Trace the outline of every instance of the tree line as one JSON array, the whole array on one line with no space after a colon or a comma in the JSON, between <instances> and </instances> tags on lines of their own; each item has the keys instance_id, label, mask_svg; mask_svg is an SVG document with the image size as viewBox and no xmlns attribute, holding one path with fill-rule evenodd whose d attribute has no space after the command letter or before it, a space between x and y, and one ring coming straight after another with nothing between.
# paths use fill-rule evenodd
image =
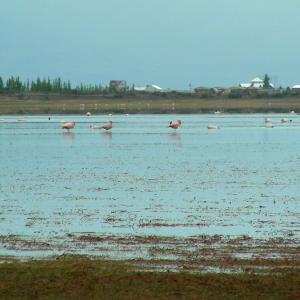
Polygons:
<instances>
[{"instance_id":1,"label":"tree line","mask_svg":"<svg viewBox=\"0 0 300 300\"><path fill-rule=\"evenodd\" d=\"M53 79L47 78L41 78L39 77L35 80L30 80L22 81L19 76L16 77L12 76L5 80L0 76L0 93L6 93L38 92L48 93L77 94L103 94L111 92L115 92L111 88L106 86L104 87L100 84L81 84L73 87L70 81L64 81L59 77Z\"/></svg>"}]
</instances>

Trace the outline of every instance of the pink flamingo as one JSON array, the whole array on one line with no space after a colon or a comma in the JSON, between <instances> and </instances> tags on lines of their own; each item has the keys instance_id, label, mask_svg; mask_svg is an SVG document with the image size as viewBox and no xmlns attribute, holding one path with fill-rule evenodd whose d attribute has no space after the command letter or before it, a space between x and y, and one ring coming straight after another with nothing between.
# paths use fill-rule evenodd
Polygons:
<instances>
[{"instance_id":1,"label":"pink flamingo","mask_svg":"<svg viewBox=\"0 0 300 300\"><path fill-rule=\"evenodd\" d=\"M180 121L182 120L178 120L174 121L171 121L168 126L169 127L175 129L179 128L180 127L182 122Z\"/></svg>"},{"instance_id":2,"label":"pink flamingo","mask_svg":"<svg viewBox=\"0 0 300 300\"><path fill-rule=\"evenodd\" d=\"M71 129L75 127L75 122L68 122L61 124L61 128L64 129L70 130Z\"/></svg>"},{"instance_id":3,"label":"pink flamingo","mask_svg":"<svg viewBox=\"0 0 300 300\"><path fill-rule=\"evenodd\" d=\"M112 127L112 121L110 121L106 124L105 124L99 128L101 128L106 130L110 130Z\"/></svg>"}]
</instances>

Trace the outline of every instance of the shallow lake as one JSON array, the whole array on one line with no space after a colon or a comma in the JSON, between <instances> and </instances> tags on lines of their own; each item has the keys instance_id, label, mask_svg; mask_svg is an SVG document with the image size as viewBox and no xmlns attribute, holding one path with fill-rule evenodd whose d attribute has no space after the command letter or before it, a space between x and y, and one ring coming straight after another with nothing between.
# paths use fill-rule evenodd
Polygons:
<instances>
[{"instance_id":1,"label":"shallow lake","mask_svg":"<svg viewBox=\"0 0 300 300\"><path fill-rule=\"evenodd\" d=\"M255 238L274 238L291 236L295 239L300 239L300 115L280 114L269 115L275 128L264 128L264 115L259 114L243 115L167 115L59 116L30 116L0 116L0 232L2 236L11 235L29 236L33 238L46 240L76 233L93 233L101 235L151 235L185 237L204 234L234 236L246 235ZM103 123L113 120L113 129L109 132L91 129L90 125ZM77 126L69 132L62 130L59 122L63 120L74 120ZM170 120L182 119L182 127L176 131L166 127ZM207 130L207 124L216 124L221 127L217 130ZM280 122L286 116L291 122L284 124ZM0 253L8 253L3 248Z\"/></svg>"}]
</instances>

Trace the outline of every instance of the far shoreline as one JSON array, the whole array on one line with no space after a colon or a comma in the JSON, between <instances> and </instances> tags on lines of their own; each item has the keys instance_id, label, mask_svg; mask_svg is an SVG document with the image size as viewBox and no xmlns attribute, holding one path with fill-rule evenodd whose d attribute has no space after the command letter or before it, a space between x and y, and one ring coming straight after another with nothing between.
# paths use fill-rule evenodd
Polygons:
<instances>
[{"instance_id":1,"label":"far shoreline","mask_svg":"<svg viewBox=\"0 0 300 300\"><path fill-rule=\"evenodd\" d=\"M82 96L51 94L0 94L0 115L82 115L89 112L93 115L114 114L211 114L218 112L225 114L246 114L261 113L259 114L300 112L300 96L276 98L240 98L236 99L222 98L204 98L198 95L176 95L172 94L168 95L163 94L135 95L104 95Z\"/></svg>"}]
</instances>

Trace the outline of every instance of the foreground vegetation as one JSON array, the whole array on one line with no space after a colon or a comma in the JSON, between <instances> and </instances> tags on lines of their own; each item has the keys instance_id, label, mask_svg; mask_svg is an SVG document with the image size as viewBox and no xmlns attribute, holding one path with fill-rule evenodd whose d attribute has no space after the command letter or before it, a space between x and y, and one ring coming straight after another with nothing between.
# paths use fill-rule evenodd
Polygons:
<instances>
[{"instance_id":1,"label":"foreground vegetation","mask_svg":"<svg viewBox=\"0 0 300 300\"><path fill-rule=\"evenodd\" d=\"M281 270L280 274L272 272L264 275L246 274L195 274L180 272L176 273L166 272L145 272L136 270L133 265L128 263L96 260L80 257L62 257L57 260L21 262L15 261L0 264L0 299L8 300L13 299L121 299L220 299L248 299L273 299L300 299L300 269Z\"/></svg>"}]
</instances>

